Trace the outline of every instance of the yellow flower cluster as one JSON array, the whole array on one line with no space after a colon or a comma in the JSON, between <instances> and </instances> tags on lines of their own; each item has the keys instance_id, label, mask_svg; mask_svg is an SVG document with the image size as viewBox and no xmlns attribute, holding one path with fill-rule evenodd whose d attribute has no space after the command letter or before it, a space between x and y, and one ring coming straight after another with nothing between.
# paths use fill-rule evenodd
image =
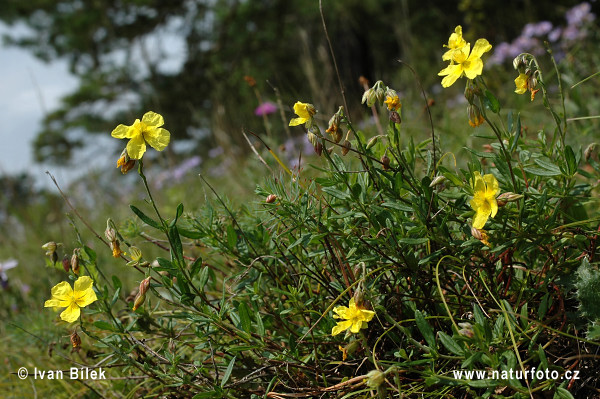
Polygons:
<instances>
[{"instance_id":1,"label":"yellow flower cluster","mask_svg":"<svg viewBox=\"0 0 600 399\"><path fill-rule=\"evenodd\" d=\"M462 35L462 26L457 26L448 41L448 45L443 45L449 49L442 56L443 61L451 61L448 66L438 73L439 76L443 76L442 85L445 88L449 87L458 79L464 75L469 79L473 79L482 74L483 64L481 57L484 53L490 51L492 47L490 43L485 39L478 39L472 49L470 43L466 42Z\"/></svg>"}]
</instances>

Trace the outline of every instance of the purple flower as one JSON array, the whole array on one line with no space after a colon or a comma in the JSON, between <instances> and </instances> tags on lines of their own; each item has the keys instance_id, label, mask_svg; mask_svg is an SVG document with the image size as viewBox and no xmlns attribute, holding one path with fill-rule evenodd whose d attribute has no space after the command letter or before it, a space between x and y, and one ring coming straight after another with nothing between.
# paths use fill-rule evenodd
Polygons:
<instances>
[{"instance_id":1,"label":"purple flower","mask_svg":"<svg viewBox=\"0 0 600 399\"><path fill-rule=\"evenodd\" d=\"M276 104L268 101L260 104L254 111L255 115L260 116L268 115L273 113L278 109Z\"/></svg>"},{"instance_id":2,"label":"purple flower","mask_svg":"<svg viewBox=\"0 0 600 399\"><path fill-rule=\"evenodd\" d=\"M183 162L172 171L172 176L174 179L179 181L187 172L200 164L203 159L199 156L193 156Z\"/></svg>"},{"instance_id":3,"label":"purple flower","mask_svg":"<svg viewBox=\"0 0 600 399\"><path fill-rule=\"evenodd\" d=\"M554 29L549 33L548 38L550 42L556 42L560 37L562 33L562 29L557 27L557 28Z\"/></svg>"},{"instance_id":4,"label":"purple flower","mask_svg":"<svg viewBox=\"0 0 600 399\"><path fill-rule=\"evenodd\" d=\"M526 24L522 32L522 36L530 38L531 37L536 37L543 36L549 33L552 29L552 24L548 21L543 21L536 23L530 23Z\"/></svg>"},{"instance_id":5,"label":"purple flower","mask_svg":"<svg viewBox=\"0 0 600 399\"><path fill-rule=\"evenodd\" d=\"M591 6L588 2L584 2L574 7L567 11L565 15L567 22L569 26L579 26L587 22L591 22L595 19L595 15L591 11Z\"/></svg>"}]
</instances>

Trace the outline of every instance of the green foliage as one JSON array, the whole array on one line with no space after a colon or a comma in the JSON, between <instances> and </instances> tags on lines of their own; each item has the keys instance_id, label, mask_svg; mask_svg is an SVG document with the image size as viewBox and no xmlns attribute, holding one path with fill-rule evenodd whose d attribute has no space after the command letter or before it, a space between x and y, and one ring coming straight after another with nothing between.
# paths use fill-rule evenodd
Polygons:
<instances>
[{"instance_id":1,"label":"green foliage","mask_svg":"<svg viewBox=\"0 0 600 399\"><path fill-rule=\"evenodd\" d=\"M344 142L325 132L320 117L306 121L316 153L310 164L262 178L252 198L235 206L222 196L222 181L202 175L194 182L207 192L188 194L195 184L186 185L184 199L167 199L151 187L155 172L139 160L139 182L132 184L147 198L124 207L130 218L110 213L105 239L94 231L95 245L78 230L80 221L93 228L79 212L71 223L76 237L63 245L80 253L81 273L93 276L98 301L84 309L80 324L66 328L61 321L45 336L36 328L33 335L69 344L66 337L77 330L83 341L79 354L60 351L67 359L91 366L102 362L118 380L86 383L106 397L116 389L128 396L166 395L195 398L367 397L404 397L408 396L525 398L544 391L559 398L580 397L594 393L598 331L597 191L600 169L592 150L581 151L574 126L568 123L565 102L554 99L536 58L526 54L523 62L537 80L540 124L536 135L526 130L530 112L514 113L486 81L495 79L494 73L467 82L469 106L478 108L485 123L477 129L461 153L444 152L445 141L436 134L438 120L434 119L429 138L417 137L411 116L424 105L407 103L396 109L382 108L385 97L397 92L378 82L373 107L363 119L378 111L389 114L388 126L361 130L344 108L337 112L337 126L327 126L329 132L344 128ZM563 374L577 367L580 379L501 376L506 373L531 371L535 369ZM376 315L367 322L350 320L351 298L359 310L372 310ZM348 319L361 330L332 335L334 328ZM471 228L476 213L485 211L490 206L483 229ZM499 193L473 184L480 173L488 186L498 180ZM261 160L277 154L273 149L257 146ZM131 247L142 248L142 259L133 260ZM460 373L485 370L486 379ZM60 263L49 261L53 273L62 273ZM484 140L485 153L470 143ZM314 101L321 114L330 112ZM467 120L457 119L468 129Z\"/></svg>"}]
</instances>

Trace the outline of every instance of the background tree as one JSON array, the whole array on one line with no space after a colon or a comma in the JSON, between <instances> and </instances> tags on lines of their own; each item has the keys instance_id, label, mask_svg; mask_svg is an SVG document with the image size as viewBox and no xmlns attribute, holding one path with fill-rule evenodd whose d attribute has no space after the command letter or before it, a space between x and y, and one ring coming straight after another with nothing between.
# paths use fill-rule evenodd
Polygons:
<instances>
[{"instance_id":1,"label":"background tree","mask_svg":"<svg viewBox=\"0 0 600 399\"><path fill-rule=\"evenodd\" d=\"M119 123L129 123L151 109L164 115L176 140L185 142L187 151L201 154L217 143L230 149L241 146L240 128L244 126L260 131L263 124L251 112L258 103L254 93L244 82L244 76L253 76L265 97L274 98L272 89L266 82L278 88L286 105L300 98L317 102L324 113L333 112L341 101L324 36L317 1L293 0L88 0L7 0L0 11L0 19L9 24L23 23L29 28L27 33L14 33L5 37L8 43L29 49L40 59L51 61L59 58L68 60L71 72L79 78L79 88L64 98L61 106L46 116L43 127L34 143L36 160L64 165L71 160L73 150L83 145L89 133L106 133ZM458 5L440 0L409 1L373 0L347 0L343 2L324 2L325 18L349 95L360 95L363 89L357 82L358 76L389 81L405 79L411 88L412 75L399 76L397 59L401 58L422 70L437 64L442 44L455 24L463 23L468 34L507 40L517 35L526 22L544 19L559 20L566 9L578 2L566 0L544 7L537 3L512 0L499 3L476 0L462 0ZM433 72L421 77L426 85L435 83L437 76ZM283 129L280 125L273 133L282 135Z\"/></svg>"}]
</instances>

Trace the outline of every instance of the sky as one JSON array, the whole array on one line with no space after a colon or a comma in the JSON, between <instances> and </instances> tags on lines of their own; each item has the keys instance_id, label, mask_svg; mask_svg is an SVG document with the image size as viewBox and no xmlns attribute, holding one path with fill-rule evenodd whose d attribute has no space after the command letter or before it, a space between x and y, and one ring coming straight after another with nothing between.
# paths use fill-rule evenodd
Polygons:
<instances>
[{"instance_id":1,"label":"sky","mask_svg":"<svg viewBox=\"0 0 600 399\"><path fill-rule=\"evenodd\" d=\"M48 180L44 172L50 168L42 165L33 165L33 158L32 142L41 126L45 113L55 109L60 103L60 97L72 91L76 86L77 80L69 74L66 62L59 61L47 64L37 59L27 51L19 48L6 46L2 44L0 48L0 109L3 115L0 131L0 175L5 174L11 175L26 171L35 176L38 181ZM7 25L0 24L0 35L4 34L8 29ZM59 170L54 172L59 175L64 172Z\"/></svg>"}]
</instances>

